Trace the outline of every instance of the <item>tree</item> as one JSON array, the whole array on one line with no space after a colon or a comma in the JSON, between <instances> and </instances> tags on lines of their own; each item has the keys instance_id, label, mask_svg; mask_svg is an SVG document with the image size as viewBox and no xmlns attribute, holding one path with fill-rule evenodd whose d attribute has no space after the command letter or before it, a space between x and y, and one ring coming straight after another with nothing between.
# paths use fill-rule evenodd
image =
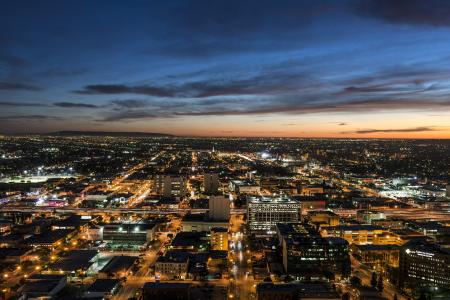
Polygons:
<instances>
[{"instance_id":1,"label":"tree","mask_svg":"<svg viewBox=\"0 0 450 300\"><path fill-rule=\"evenodd\" d=\"M370 283L373 288L375 288L377 285L377 274L374 272L373 271Z\"/></svg>"},{"instance_id":2,"label":"tree","mask_svg":"<svg viewBox=\"0 0 450 300\"><path fill-rule=\"evenodd\" d=\"M419 296L418 300L426 300L426 296L424 292L421 292L420 297Z\"/></svg>"},{"instance_id":3,"label":"tree","mask_svg":"<svg viewBox=\"0 0 450 300\"><path fill-rule=\"evenodd\" d=\"M398 298L397 294L395 294L393 300L398 300Z\"/></svg>"},{"instance_id":4,"label":"tree","mask_svg":"<svg viewBox=\"0 0 450 300\"><path fill-rule=\"evenodd\" d=\"M350 294L347 292L342 295L342 300L350 300Z\"/></svg>"},{"instance_id":5,"label":"tree","mask_svg":"<svg viewBox=\"0 0 450 300\"><path fill-rule=\"evenodd\" d=\"M361 286L362 282L360 278L356 276L352 276L350 279L350 284L353 286L357 287Z\"/></svg>"},{"instance_id":6,"label":"tree","mask_svg":"<svg viewBox=\"0 0 450 300\"><path fill-rule=\"evenodd\" d=\"M384 287L383 280L382 276L380 276L382 275L378 276L377 288L380 293L383 292Z\"/></svg>"}]
</instances>

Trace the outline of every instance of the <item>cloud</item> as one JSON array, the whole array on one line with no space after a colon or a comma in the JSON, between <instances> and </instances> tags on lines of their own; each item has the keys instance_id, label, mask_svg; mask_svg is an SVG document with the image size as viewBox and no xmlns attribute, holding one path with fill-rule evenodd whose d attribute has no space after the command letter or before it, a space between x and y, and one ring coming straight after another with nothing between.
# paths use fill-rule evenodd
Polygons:
<instances>
[{"instance_id":1,"label":"cloud","mask_svg":"<svg viewBox=\"0 0 450 300\"><path fill-rule=\"evenodd\" d=\"M29 64L28 61L23 58L19 57L20 56L13 55L5 51L0 49L0 64L3 64L9 67L14 68L27 66Z\"/></svg>"},{"instance_id":2,"label":"cloud","mask_svg":"<svg viewBox=\"0 0 450 300\"><path fill-rule=\"evenodd\" d=\"M99 106L98 105L82 103L66 102L56 102L52 104L54 105L54 106L66 108L99 108Z\"/></svg>"},{"instance_id":3,"label":"cloud","mask_svg":"<svg viewBox=\"0 0 450 300\"><path fill-rule=\"evenodd\" d=\"M66 77L82 75L87 73L89 69L85 68L82 68L69 70L58 68L50 68L38 73L37 72L37 76L48 77Z\"/></svg>"},{"instance_id":4,"label":"cloud","mask_svg":"<svg viewBox=\"0 0 450 300\"><path fill-rule=\"evenodd\" d=\"M325 81L319 77L308 73L299 66L304 64L290 60L289 63L278 63L244 76L214 76L207 80L197 80L189 82L172 82L165 85L126 84L108 85L102 84L88 85L75 92L81 94L135 94L153 96L148 99L115 99L100 107L113 110L100 115L99 120L114 121L150 118L160 118L192 116L251 115L282 114L288 115L307 114L386 111L399 110L407 111L428 110L450 110L447 81L449 70L428 68L422 65L403 65L380 70L369 75L341 78ZM342 121L338 126L345 126Z\"/></svg>"},{"instance_id":5,"label":"cloud","mask_svg":"<svg viewBox=\"0 0 450 300\"><path fill-rule=\"evenodd\" d=\"M422 132L439 131L439 130L434 128L431 126L427 127L417 127L413 128L395 129L367 129L354 131L353 133L362 134L381 133L392 133L390 132L397 133L405 133L418 132Z\"/></svg>"},{"instance_id":6,"label":"cloud","mask_svg":"<svg viewBox=\"0 0 450 300\"><path fill-rule=\"evenodd\" d=\"M11 116L2 116L0 117L0 121L5 121L24 120L49 120L56 120L61 121L59 120L64 120L64 118L56 116L42 115L15 115Z\"/></svg>"},{"instance_id":7,"label":"cloud","mask_svg":"<svg viewBox=\"0 0 450 300\"><path fill-rule=\"evenodd\" d=\"M450 26L450 20L448 17L450 14L450 2L438 0L429 0L425 1L421 0L363 0L361 1L354 1L355 11L359 14L384 20L389 22L398 23L403 23L417 25L444 26Z\"/></svg>"},{"instance_id":8,"label":"cloud","mask_svg":"<svg viewBox=\"0 0 450 300\"><path fill-rule=\"evenodd\" d=\"M152 96L165 97L173 97L174 93L169 89L147 85L135 86L130 86L119 84L98 84L94 85L89 85L80 90L74 91L74 93L81 94L89 95L104 94L139 94Z\"/></svg>"},{"instance_id":9,"label":"cloud","mask_svg":"<svg viewBox=\"0 0 450 300\"><path fill-rule=\"evenodd\" d=\"M109 122L126 121L130 121L144 119L152 119L161 117L165 117L163 115L159 115L151 112L145 111L137 111L129 110L131 111L126 111L122 112L109 114L105 117L96 121L101 122Z\"/></svg>"},{"instance_id":10,"label":"cloud","mask_svg":"<svg viewBox=\"0 0 450 300\"><path fill-rule=\"evenodd\" d=\"M287 0L280 2L276 2L269 0L249 0L245 1L233 0L224 1L216 0L203 1L189 0L160 5L152 10L157 12L151 19L154 25L149 28L165 28L162 32L158 30L152 34L167 42L161 43L153 43L142 53L163 56L202 59L236 53L268 52L281 51L288 49L297 49L303 46L308 37L303 34L300 38L298 34L304 32L310 23L328 13L342 10L342 6L324 0L310 1Z\"/></svg>"},{"instance_id":11,"label":"cloud","mask_svg":"<svg viewBox=\"0 0 450 300\"><path fill-rule=\"evenodd\" d=\"M212 79L197 81L181 84L172 84L168 86L145 85L109 84L102 84L88 85L79 90L74 91L74 93L86 95L117 94L134 94L161 97L194 98L206 98L218 96L255 95L266 95L283 94L296 92L304 88L313 88L317 83L310 76L298 71L290 72L274 70L260 73L261 74L240 79L220 79L216 80ZM121 99L116 102L120 103Z\"/></svg>"},{"instance_id":12,"label":"cloud","mask_svg":"<svg viewBox=\"0 0 450 300\"><path fill-rule=\"evenodd\" d=\"M125 100L114 100L110 101L110 103L119 108L124 108L128 109L133 108L140 108L145 107L149 105L148 101L144 100L127 99Z\"/></svg>"},{"instance_id":13,"label":"cloud","mask_svg":"<svg viewBox=\"0 0 450 300\"><path fill-rule=\"evenodd\" d=\"M24 102L3 101L2 101L0 101L0 106L20 107L38 107L45 106L45 105L40 103Z\"/></svg>"},{"instance_id":14,"label":"cloud","mask_svg":"<svg viewBox=\"0 0 450 300\"><path fill-rule=\"evenodd\" d=\"M41 88L33 85L21 83L7 82L0 82L0 90L14 90L33 91L39 91L43 89Z\"/></svg>"},{"instance_id":15,"label":"cloud","mask_svg":"<svg viewBox=\"0 0 450 300\"><path fill-rule=\"evenodd\" d=\"M342 123L339 123L336 125L341 126L345 126L348 124L344 122L340 122Z\"/></svg>"},{"instance_id":16,"label":"cloud","mask_svg":"<svg viewBox=\"0 0 450 300\"><path fill-rule=\"evenodd\" d=\"M207 116L230 115L249 115L272 114L301 114L324 113L332 112L336 113L386 111L395 110L412 110L437 109L450 109L450 101L442 101L424 100L420 101L410 100L397 100L393 101L388 99L380 99L342 102L312 103L300 101L294 101L291 99L284 100L279 98L272 104L263 106L249 107L245 107L240 109L228 108L223 108L219 110L203 110L179 112L175 112L174 115L185 116Z\"/></svg>"}]
</instances>

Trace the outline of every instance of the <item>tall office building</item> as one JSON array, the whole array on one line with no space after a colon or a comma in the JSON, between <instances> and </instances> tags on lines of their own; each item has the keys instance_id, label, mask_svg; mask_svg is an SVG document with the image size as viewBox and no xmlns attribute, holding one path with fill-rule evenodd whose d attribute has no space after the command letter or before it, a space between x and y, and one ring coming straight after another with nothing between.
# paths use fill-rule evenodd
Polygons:
<instances>
[{"instance_id":1,"label":"tall office building","mask_svg":"<svg viewBox=\"0 0 450 300\"><path fill-rule=\"evenodd\" d=\"M441 248L439 245L428 242L412 241L403 245L403 246L400 252L400 257L399 284L401 288L419 289L423 288L450 289L450 249Z\"/></svg>"},{"instance_id":2,"label":"tall office building","mask_svg":"<svg viewBox=\"0 0 450 300\"><path fill-rule=\"evenodd\" d=\"M204 176L203 184L204 186L204 190L205 194L214 194L218 192L219 186L219 177L217 173L205 173Z\"/></svg>"},{"instance_id":3,"label":"tall office building","mask_svg":"<svg viewBox=\"0 0 450 300\"><path fill-rule=\"evenodd\" d=\"M172 175L158 174L155 178L154 184L156 192L161 195L165 197L181 197L185 195L187 190L185 177L180 175Z\"/></svg>"},{"instance_id":4,"label":"tall office building","mask_svg":"<svg viewBox=\"0 0 450 300\"><path fill-rule=\"evenodd\" d=\"M283 265L286 273L305 279L331 277L335 275L343 277L348 277L351 272L351 265L349 253L349 245L347 241L341 238L329 238L294 235L283 239L282 249L283 253Z\"/></svg>"},{"instance_id":5,"label":"tall office building","mask_svg":"<svg viewBox=\"0 0 450 300\"><path fill-rule=\"evenodd\" d=\"M251 231L256 232L275 233L275 227L277 223L292 223L301 221L301 203L290 198L286 197L262 197L264 196L253 197L249 196L247 199L247 219Z\"/></svg>"},{"instance_id":6,"label":"tall office building","mask_svg":"<svg viewBox=\"0 0 450 300\"><path fill-rule=\"evenodd\" d=\"M209 199L209 219L215 221L228 221L230 217L230 201L227 197L223 196L211 196Z\"/></svg>"},{"instance_id":7,"label":"tall office building","mask_svg":"<svg viewBox=\"0 0 450 300\"><path fill-rule=\"evenodd\" d=\"M321 279L333 277L333 274L342 277L349 277L351 268L349 253L349 243L345 240L341 238L329 237L322 237L315 231L314 227L307 223L291 223L285 224L277 223L276 228L278 237L282 249L283 265L286 273L304 279Z\"/></svg>"}]
</instances>

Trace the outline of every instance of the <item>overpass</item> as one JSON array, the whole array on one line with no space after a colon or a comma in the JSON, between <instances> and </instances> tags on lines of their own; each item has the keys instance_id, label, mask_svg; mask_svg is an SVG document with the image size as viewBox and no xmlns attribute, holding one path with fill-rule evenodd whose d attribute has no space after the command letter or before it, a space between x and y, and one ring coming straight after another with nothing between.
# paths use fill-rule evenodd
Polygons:
<instances>
[{"instance_id":1,"label":"overpass","mask_svg":"<svg viewBox=\"0 0 450 300\"><path fill-rule=\"evenodd\" d=\"M148 214L163 215L178 214L183 215L189 213L204 213L210 211L207 209L157 209L133 208L87 208L65 207L57 207L41 206L37 207L21 206L16 206L12 207L4 207L0 208L0 213L5 213L9 212L16 213L53 213L62 214L66 213L85 214L100 214L104 213L113 214L139 214L143 215ZM231 209L231 214L241 214L246 212L246 209Z\"/></svg>"}]
</instances>

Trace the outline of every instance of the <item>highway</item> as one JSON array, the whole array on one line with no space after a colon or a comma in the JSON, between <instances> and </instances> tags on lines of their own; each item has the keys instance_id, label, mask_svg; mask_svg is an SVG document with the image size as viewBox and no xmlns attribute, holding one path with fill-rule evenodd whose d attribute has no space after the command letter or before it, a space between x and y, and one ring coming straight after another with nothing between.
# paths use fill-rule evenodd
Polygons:
<instances>
[{"instance_id":1,"label":"highway","mask_svg":"<svg viewBox=\"0 0 450 300\"><path fill-rule=\"evenodd\" d=\"M0 212L15 212L38 213L65 213L88 214L100 214L104 213L117 214L150 214L161 215L180 214L182 215L188 213L203 213L208 211L208 209L157 209L135 208L125 208L121 207L117 208L92 208L62 207L38 206L34 207L26 206L4 206L0 208ZM231 214L241 214L247 211L244 209L231 209Z\"/></svg>"}]
</instances>

